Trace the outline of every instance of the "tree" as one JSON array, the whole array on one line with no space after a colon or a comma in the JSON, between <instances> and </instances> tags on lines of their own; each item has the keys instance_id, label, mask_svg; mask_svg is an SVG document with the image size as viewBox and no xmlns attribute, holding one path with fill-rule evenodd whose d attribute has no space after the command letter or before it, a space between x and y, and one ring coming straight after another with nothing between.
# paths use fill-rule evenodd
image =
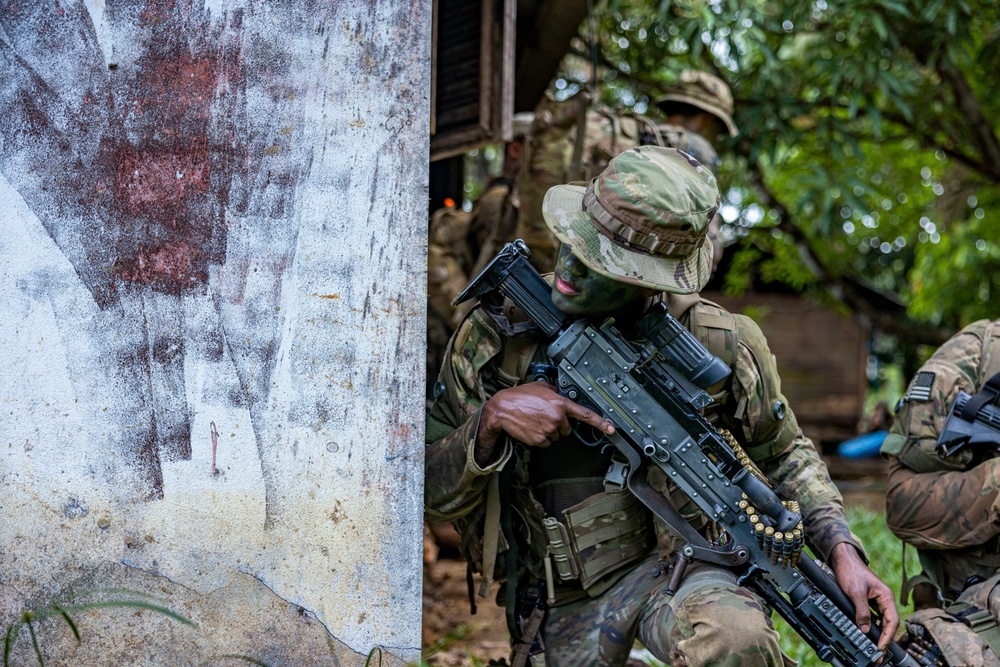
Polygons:
<instances>
[{"instance_id":1,"label":"tree","mask_svg":"<svg viewBox=\"0 0 1000 667\"><path fill-rule=\"evenodd\" d=\"M736 267L726 278L729 290L744 288L751 274L831 298L869 319L874 326L915 343L937 344L958 327L977 318L999 316L990 299L1000 293L1000 140L1000 100L993 93L1000 81L1000 6L989 1L903 0L754 0L661 0L613 0L595 10L596 48L604 98L644 113L661 91L686 67L708 69L728 81L733 90L740 136L731 143L723 174L726 233L735 241ZM564 80L586 78L567 70Z\"/></svg>"}]
</instances>

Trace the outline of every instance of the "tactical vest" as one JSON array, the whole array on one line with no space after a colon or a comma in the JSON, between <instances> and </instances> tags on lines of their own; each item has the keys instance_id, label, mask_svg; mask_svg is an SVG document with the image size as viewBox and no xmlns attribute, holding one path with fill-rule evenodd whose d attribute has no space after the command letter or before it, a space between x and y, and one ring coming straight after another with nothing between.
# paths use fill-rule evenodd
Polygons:
<instances>
[{"instance_id":1,"label":"tactical vest","mask_svg":"<svg viewBox=\"0 0 1000 667\"><path fill-rule=\"evenodd\" d=\"M624 478L614 481L614 463L605 478L604 491L592 492L557 516L548 516L527 486L530 447L512 459L514 486L512 502L516 504L528 553L519 555L527 577L547 582L549 604L564 604L577 599L600 595L628 571L628 567L649 555L656 546L663 557L680 549L679 537L661 521L653 522L651 514L624 486ZM494 580L504 582L506 575L505 553L508 547L499 526L499 474L494 474L487 485L486 500L481 510L463 522L463 548L472 568L482 573L479 595L484 596ZM708 350L734 368L738 349L738 329L736 317L718 305L694 295L686 296L668 295L669 308ZM545 357L537 337L507 336L495 368L499 389L538 379L529 373L533 363ZM686 495L665 480L651 477L651 481L698 530L711 530L708 521ZM730 380L713 389L713 405L706 410L707 415L728 403ZM511 315L509 301L503 308ZM573 489L567 488L562 492L572 495ZM505 592L498 592L498 603Z\"/></svg>"}]
</instances>

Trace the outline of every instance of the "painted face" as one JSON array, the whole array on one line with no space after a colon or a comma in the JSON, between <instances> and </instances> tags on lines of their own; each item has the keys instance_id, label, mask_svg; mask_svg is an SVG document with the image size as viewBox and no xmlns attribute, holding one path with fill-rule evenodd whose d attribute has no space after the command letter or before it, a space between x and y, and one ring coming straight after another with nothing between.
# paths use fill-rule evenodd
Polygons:
<instances>
[{"instance_id":1,"label":"painted face","mask_svg":"<svg viewBox=\"0 0 1000 667\"><path fill-rule=\"evenodd\" d=\"M560 247L556 263L552 297L553 303L562 311L571 315L594 315L610 313L630 304L646 292L643 288L617 281L599 274L590 269L573 253L570 245L564 243Z\"/></svg>"}]
</instances>

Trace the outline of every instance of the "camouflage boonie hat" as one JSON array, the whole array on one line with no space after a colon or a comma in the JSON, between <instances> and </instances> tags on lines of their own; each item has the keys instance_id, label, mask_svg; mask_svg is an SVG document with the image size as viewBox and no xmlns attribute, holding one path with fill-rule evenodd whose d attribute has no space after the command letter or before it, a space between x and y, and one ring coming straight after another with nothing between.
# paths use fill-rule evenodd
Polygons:
<instances>
[{"instance_id":1,"label":"camouflage boonie hat","mask_svg":"<svg viewBox=\"0 0 1000 667\"><path fill-rule=\"evenodd\" d=\"M679 294L697 293L710 278L713 249L707 234L709 224L721 202L716 179L709 169L685 153L675 149L655 146L643 146L620 153L587 187L575 184L555 186L546 193L543 203L543 216L549 228L559 240L572 246L574 253L591 269L601 275L626 283Z\"/></svg>"},{"instance_id":2,"label":"camouflage boonie hat","mask_svg":"<svg viewBox=\"0 0 1000 667\"><path fill-rule=\"evenodd\" d=\"M655 101L656 106L666 114L670 114L679 105L691 105L714 115L724 123L730 135L734 137L738 134L738 130L732 118L734 107L733 97L728 85L721 79L713 75L695 70L686 70L680 74L678 81L668 88L668 92Z\"/></svg>"}]
</instances>

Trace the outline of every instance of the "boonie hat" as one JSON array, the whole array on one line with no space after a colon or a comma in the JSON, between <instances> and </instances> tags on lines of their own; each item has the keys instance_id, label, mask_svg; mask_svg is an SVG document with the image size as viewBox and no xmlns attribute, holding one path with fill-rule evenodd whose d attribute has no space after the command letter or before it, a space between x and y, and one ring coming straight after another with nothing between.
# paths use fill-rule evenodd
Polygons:
<instances>
[{"instance_id":1,"label":"boonie hat","mask_svg":"<svg viewBox=\"0 0 1000 667\"><path fill-rule=\"evenodd\" d=\"M681 73L677 82L669 86L666 93L655 100L656 106L666 114L670 114L679 105L685 104L697 107L719 118L725 125L730 135L734 137L738 134L738 130L732 118L734 107L733 97L728 85L720 78L702 71L686 70Z\"/></svg>"},{"instance_id":2,"label":"boonie hat","mask_svg":"<svg viewBox=\"0 0 1000 667\"><path fill-rule=\"evenodd\" d=\"M587 186L572 184L555 186L547 191L543 201L543 217L548 227L559 240L571 246L576 256L598 274L626 283L679 294L699 292L711 275L713 248L707 236L708 226L720 204L720 196L716 179L710 170L689 155L677 149L654 146L640 146L621 153Z\"/></svg>"}]
</instances>

